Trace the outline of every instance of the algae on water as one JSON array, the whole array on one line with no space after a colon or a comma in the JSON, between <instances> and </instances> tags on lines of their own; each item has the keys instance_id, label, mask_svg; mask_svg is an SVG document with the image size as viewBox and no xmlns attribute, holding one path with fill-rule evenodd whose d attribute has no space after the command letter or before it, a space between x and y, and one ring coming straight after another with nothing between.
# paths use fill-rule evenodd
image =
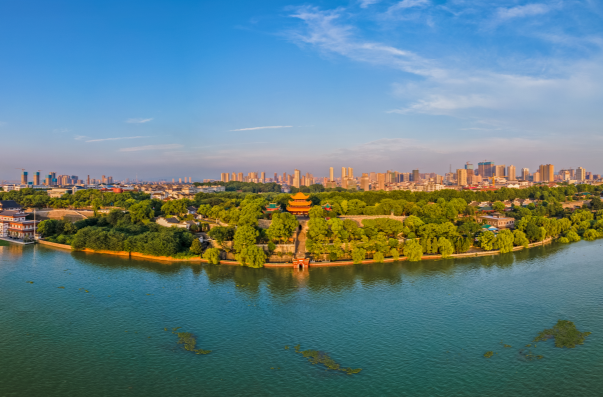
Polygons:
<instances>
[{"instance_id":1,"label":"algae on water","mask_svg":"<svg viewBox=\"0 0 603 397\"><path fill-rule=\"evenodd\" d=\"M349 375L356 374L362 371L362 368L353 369L349 367L347 368L343 368L337 363L325 352L314 350L301 350L300 346L299 344L294 347L296 353L300 353L305 357L314 365L319 364L323 364L328 370L332 370L344 372Z\"/></svg>"},{"instance_id":2,"label":"algae on water","mask_svg":"<svg viewBox=\"0 0 603 397\"><path fill-rule=\"evenodd\" d=\"M553 328L542 331L534 340L534 342L544 341L551 338L555 338L555 346L558 347L575 348L576 345L583 344L586 337L592 333L590 332L582 332L578 331L574 323L567 320L558 320L557 324Z\"/></svg>"},{"instance_id":3,"label":"algae on water","mask_svg":"<svg viewBox=\"0 0 603 397\"><path fill-rule=\"evenodd\" d=\"M208 354L212 352L211 350L195 349L196 345L196 339L191 333L187 332L172 332L179 337L178 344L184 344L184 350L195 352L197 354ZM180 326L176 328L181 328Z\"/></svg>"}]
</instances>

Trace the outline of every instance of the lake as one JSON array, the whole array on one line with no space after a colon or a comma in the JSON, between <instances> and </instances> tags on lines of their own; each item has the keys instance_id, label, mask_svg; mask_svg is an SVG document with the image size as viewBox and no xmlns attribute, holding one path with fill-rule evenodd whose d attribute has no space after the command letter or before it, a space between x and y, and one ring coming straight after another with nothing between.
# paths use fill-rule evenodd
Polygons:
<instances>
[{"instance_id":1,"label":"lake","mask_svg":"<svg viewBox=\"0 0 603 397\"><path fill-rule=\"evenodd\" d=\"M555 244L498 256L413 263L404 262L309 269L304 272L291 269L254 269L224 265L172 264L58 250L41 246L0 246L0 396L354 396L599 396L603 369L603 240L565 245ZM574 321L579 330L593 333L576 349L556 349L552 340L527 347L541 330L552 327L560 318ZM344 367L363 368L359 374L349 375L312 364L292 347L298 344L304 349L322 350ZM207 356L184 351L172 329L195 334L198 348L212 350ZM496 353L491 359L482 356L488 351ZM530 360L530 352L544 358Z\"/></svg>"}]
</instances>

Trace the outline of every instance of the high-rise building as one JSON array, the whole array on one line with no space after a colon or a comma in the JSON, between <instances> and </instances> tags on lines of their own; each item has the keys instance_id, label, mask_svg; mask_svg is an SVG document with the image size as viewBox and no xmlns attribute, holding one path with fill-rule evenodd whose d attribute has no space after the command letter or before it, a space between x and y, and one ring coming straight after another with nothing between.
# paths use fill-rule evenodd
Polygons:
<instances>
[{"instance_id":1,"label":"high-rise building","mask_svg":"<svg viewBox=\"0 0 603 397\"><path fill-rule=\"evenodd\" d=\"M28 172L24 171L22 171L21 180L21 184L23 185L27 185L28 181Z\"/></svg>"},{"instance_id":2,"label":"high-rise building","mask_svg":"<svg viewBox=\"0 0 603 397\"><path fill-rule=\"evenodd\" d=\"M472 163L468 162L465 163L464 169L468 170L467 172L468 176L474 173L474 165Z\"/></svg>"},{"instance_id":3,"label":"high-rise building","mask_svg":"<svg viewBox=\"0 0 603 397\"><path fill-rule=\"evenodd\" d=\"M545 165L540 165L539 170L541 181L548 182L553 182L554 180L554 166L551 164L547 164Z\"/></svg>"},{"instance_id":4,"label":"high-rise building","mask_svg":"<svg viewBox=\"0 0 603 397\"><path fill-rule=\"evenodd\" d=\"M34 173L33 184L33 185L37 186L40 185L40 172L38 171Z\"/></svg>"},{"instance_id":5,"label":"high-rise building","mask_svg":"<svg viewBox=\"0 0 603 397\"><path fill-rule=\"evenodd\" d=\"M385 190L386 176L386 174L384 173L378 173L377 176L377 189L375 190Z\"/></svg>"},{"instance_id":6,"label":"high-rise building","mask_svg":"<svg viewBox=\"0 0 603 397\"><path fill-rule=\"evenodd\" d=\"M363 173L360 179L360 189L364 191L369 191L370 188L369 177L367 173Z\"/></svg>"},{"instance_id":7,"label":"high-rise building","mask_svg":"<svg viewBox=\"0 0 603 397\"><path fill-rule=\"evenodd\" d=\"M342 181L347 177L346 172L346 170L347 172L346 167L342 167L342 171L341 176Z\"/></svg>"},{"instance_id":8,"label":"high-rise building","mask_svg":"<svg viewBox=\"0 0 603 397\"><path fill-rule=\"evenodd\" d=\"M586 178L586 170L582 167L578 167L576 170L575 174L575 179L578 181L584 181Z\"/></svg>"},{"instance_id":9,"label":"high-rise building","mask_svg":"<svg viewBox=\"0 0 603 397\"><path fill-rule=\"evenodd\" d=\"M377 181L377 174L374 172L370 172L369 177L370 181Z\"/></svg>"},{"instance_id":10,"label":"high-rise building","mask_svg":"<svg viewBox=\"0 0 603 397\"><path fill-rule=\"evenodd\" d=\"M353 168L352 167L348 167L348 170L347 177L351 179L352 178L354 178L353 172Z\"/></svg>"},{"instance_id":11,"label":"high-rise building","mask_svg":"<svg viewBox=\"0 0 603 397\"><path fill-rule=\"evenodd\" d=\"M511 165L507 167L507 179L513 181L517 179L516 176L516 167L513 165Z\"/></svg>"},{"instance_id":12,"label":"high-rise building","mask_svg":"<svg viewBox=\"0 0 603 397\"><path fill-rule=\"evenodd\" d=\"M292 185L297 188L299 188L301 183L300 171L297 169L295 169L294 172L293 182Z\"/></svg>"},{"instance_id":13,"label":"high-rise building","mask_svg":"<svg viewBox=\"0 0 603 397\"><path fill-rule=\"evenodd\" d=\"M528 181L529 179L529 168L522 168L521 173L521 179L525 181Z\"/></svg>"},{"instance_id":14,"label":"high-rise building","mask_svg":"<svg viewBox=\"0 0 603 397\"><path fill-rule=\"evenodd\" d=\"M468 184L467 179L467 169L457 169L456 174L457 186L465 186Z\"/></svg>"},{"instance_id":15,"label":"high-rise building","mask_svg":"<svg viewBox=\"0 0 603 397\"><path fill-rule=\"evenodd\" d=\"M334 172L333 167L330 167L329 172L329 181L334 181Z\"/></svg>"},{"instance_id":16,"label":"high-rise building","mask_svg":"<svg viewBox=\"0 0 603 397\"><path fill-rule=\"evenodd\" d=\"M420 177L419 170L412 170L412 180L413 182L417 182L420 181Z\"/></svg>"},{"instance_id":17,"label":"high-rise building","mask_svg":"<svg viewBox=\"0 0 603 397\"><path fill-rule=\"evenodd\" d=\"M495 165L493 171L493 175L491 176L501 177L505 177L505 165Z\"/></svg>"},{"instance_id":18,"label":"high-rise building","mask_svg":"<svg viewBox=\"0 0 603 397\"><path fill-rule=\"evenodd\" d=\"M90 177L91 176L87 175L87 182L86 180L87 183L85 184L90 185Z\"/></svg>"},{"instance_id":19,"label":"high-rise building","mask_svg":"<svg viewBox=\"0 0 603 397\"><path fill-rule=\"evenodd\" d=\"M532 181L535 182L540 182L542 181L540 172L539 171L535 171L532 176Z\"/></svg>"},{"instance_id":20,"label":"high-rise building","mask_svg":"<svg viewBox=\"0 0 603 397\"><path fill-rule=\"evenodd\" d=\"M478 174L483 177L482 178L486 177L490 177L494 176L493 171L494 166L495 166L494 162L488 161L484 160L486 161L480 162L478 164Z\"/></svg>"},{"instance_id":21,"label":"high-rise building","mask_svg":"<svg viewBox=\"0 0 603 397\"><path fill-rule=\"evenodd\" d=\"M109 184L113 184L113 177L111 176L110 175L107 179L107 183Z\"/></svg>"},{"instance_id":22,"label":"high-rise building","mask_svg":"<svg viewBox=\"0 0 603 397\"><path fill-rule=\"evenodd\" d=\"M411 174L409 173L401 173L400 176L400 182L409 182L411 178Z\"/></svg>"},{"instance_id":23,"label":"high-rise building","mask_svg":"<svg viewBox=\"0 0 603 397\"><path fill-rule=\"evenodd\" d=\"M261 183L265 183L266 178L265 176L265 172L261 172Z\"/></svg>"}]
</instances>

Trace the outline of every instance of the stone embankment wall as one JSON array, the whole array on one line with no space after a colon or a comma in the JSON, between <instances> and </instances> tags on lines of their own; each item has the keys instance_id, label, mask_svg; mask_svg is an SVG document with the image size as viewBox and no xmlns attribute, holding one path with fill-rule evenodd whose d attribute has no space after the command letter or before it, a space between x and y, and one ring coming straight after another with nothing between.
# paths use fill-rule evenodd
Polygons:
<instances>
[{"instance_id":1,"label":"stone embankment wall","mask_svg":"<svg viewBox=\"0 0 603 397\"><path fill-rule=\"evenodd\" d=\"M96 253L123 256L127 256L131 258L136 258L161 261L176 262L208 263L205 259L198 257L186 259L180 259L168 257L160 257L136 253L108 251L96 251L89 249L85 249L80 252ZM450 258L460 258L499 255L501 253L497 250L491 251L482 251L451 255ZM353 265L353 261L338 261L336 262L312 262L309 267L322 266L336 266ZM38 240L40 244L53 247L71 250L71 246L67 245L54 243L42 240ZM529 244L528 248L550 244L553 240L552 236L543 241ZM266 263L264 267L291 267L292 263ZM422 260L429 260L442 259L441 255L422 256ZM229 265L241 265L237 262L232 260L221 260L220 264ZM373 259L361 261L362 264L368 264L375 263ZM387 258L382 262L394 262L394 258ZM514 247L513 251L519 251L524 249L524 247ZM406 261L407 257L400 257L397 261Z\"/></svg>"}]
</instances>

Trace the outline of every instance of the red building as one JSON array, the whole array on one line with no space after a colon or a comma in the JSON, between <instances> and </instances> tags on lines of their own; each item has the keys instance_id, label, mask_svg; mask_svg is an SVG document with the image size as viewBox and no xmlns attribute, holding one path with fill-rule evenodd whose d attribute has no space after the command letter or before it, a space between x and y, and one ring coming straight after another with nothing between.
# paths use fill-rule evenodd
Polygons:
<instances>
[{"instance_id":1,"label":"red building","mask_svg":"<svg viewBox=\"0 0 603 397\"><path fill-rule=\"evenodd\" d=\"M311 207L311 202L307 199L310 197L301 192L299 192L292 196L292 199L287 207L287 211L295 215L307 215Z\"/></svg>"},{"instance_id":2,"label":"red building","mask_svg":"<svg viewBox=\"0 0 603 397\"><path fill-rule=\"evenodd\" d=\"M0 237L5 238L10 237L14 237L22 239L27 238L33 239L37 226L40 221L26 220L28 214L24 213L21 208L17 209L0 211Z\"/></svg>"}]
</instances>

